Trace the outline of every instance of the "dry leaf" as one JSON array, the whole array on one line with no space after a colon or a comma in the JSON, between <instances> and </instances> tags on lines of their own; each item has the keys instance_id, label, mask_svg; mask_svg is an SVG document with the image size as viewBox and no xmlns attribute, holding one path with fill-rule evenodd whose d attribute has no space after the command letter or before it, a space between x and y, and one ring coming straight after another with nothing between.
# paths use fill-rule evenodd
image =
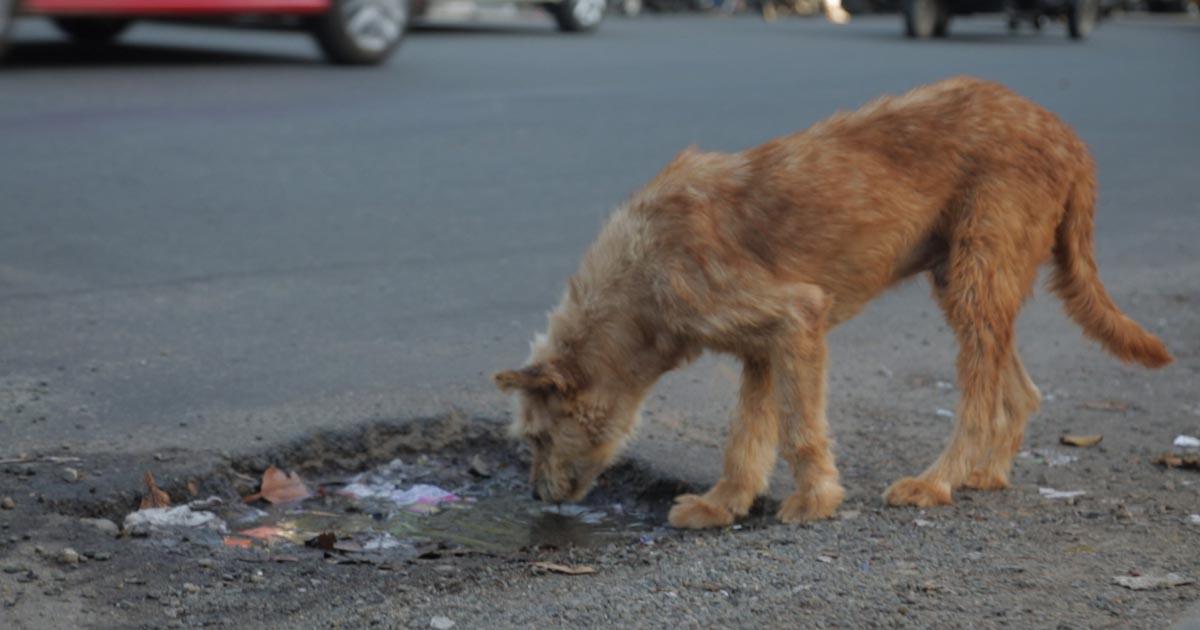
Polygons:
<instances>
[{"instance_id":1,"label":"dry leaf","mask_svg":"<svg viewBox=\"0 0 1200 630\"><path fill-rule=\"evenodd\" d=\"M197 484L194 479L188 481L186 486L188 491L193 497L199 495L199 489Z\"/></svg>"},{"instance_id":2,"label":"dry leaf","mask_svg":"<svg viewBox=\"0 0 1200 630\"><path fill-rule=\"evenodd\" d=\"M1189 453L1181 455L1167 452L1153 459L1152 463L1169 468L1180 468L1200 470L1200 454Z\"/></svg>"},{"instance_id":3,"label":"dry leaf","mask_svg":"<svg viewBox=\"0 0 1200 630\"><path fill-rule=\"evenodd\" d=\"M320 549L326 551L330 551L334 550L338 542L336 535L331 532L324 532L304 542L305 546Z\"/></svg>"},{"instance_id":4,"label":"dry leaf","mask_svg":"<svg viewBox=\"0 0 1200 630\"><path fill-rule=\"evenodd\" d=\"M223 539L224 546L235 548L250 549L253 545L253 541L249 539L235 536L228 536Z\"/></svg>"},{"instance_id":5,"label":"dry leaf","mask_svg":"<svg viewBox=\"0 0 1200 630\"><path fill-rule=\"evenodd\" d=\"M1102 441L1103 436L1099 434L1093 435L1068 435L1060 436L1060 443L1067 445L1079 447L1090 447L1098 444Z\"/></svg>"},{"instance_id":6,"label":"dry leaf","mask_svg":"<svg viewBox=\"0 0 1200 630\"><path fill-rule=\"evenodd\" d=\"M273 504L283 503L301 500L311 496L311 493L297 472L287 473L272 465L264 472L260 492L243 498L245 502L250 503L261 498Z\"/></svg>"},{"instance_id":7,"label":"dry leaf","mask_svg":"<svg viewBox=\"0 0 1200 630\"><path fill-rule=\"evenodd\" d=\"M1126 402L1113 400L1107 400L1105 401L1090 401L1082 404L1081 408L1094 411L1115 412L1126 412L1131 408L1131 404Z\"/></svg>"},{"instance_id":8,"label":"dry leaf","mask_svg":"<svg viewBox=\"0 0 1200 630\"><path fill-rule=\"evenodd\" d=\"M548 562L534 562L533 567L546 571L568 575L578 575L593 574L597 572L594 567L586 565L566 565Z\"/></svg>"},{"instance_id":9,"label":"dry leaf","mask_svg":"<svg viewBox=\"0 0 1200 630\"><path fill-rule=\"evenodd\" d=\"M142 498L138 509L161 508L171 507L171 500L168 494L159 488L152 473L148 471L144 475L144 483L147 489L147 493Z\"/></svg>"}]
</instances>

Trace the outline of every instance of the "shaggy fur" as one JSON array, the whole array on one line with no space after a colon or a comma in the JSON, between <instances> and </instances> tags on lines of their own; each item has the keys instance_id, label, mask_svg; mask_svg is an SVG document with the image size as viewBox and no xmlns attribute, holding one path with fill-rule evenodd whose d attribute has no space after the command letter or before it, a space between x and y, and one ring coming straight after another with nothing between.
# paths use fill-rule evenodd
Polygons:
<instances>
[{"instance_id":1,"label":"shaggy fur","mask_svg":"<svg viewBox=\"0 0 1200 630\"><path fill-rule=\"evenodd\" d=\"M1093 253L1094 165L1082 141L1056 116L998 84L956 77L874 102L855 112L837 114L803 131L733 155L686 150L616 211L582 261L558 307L550 314L548 334L536 338L528 367L494 375L500 389L520 393L515 430L532 445L534 493L547 501L579 500L634 429L642 398L661 375L707 350L734 354L744 363L738 411L725 453L723 476L706 494L679 496L668 520L679 528L729 525L765 490L778 451L790 465L797 485L777 514L785 523L830 517L844 498L827 431L825 408L825 333L855 315L868 300L907 278L924 272L959 343L957 427L940 457L919 476L897 480L883 495L890 505L948 505L954 488L1004 489L1027 419L1041 399L1016 353L1013 324L1043 262L1053 262L1052 288L1084 332L1122 360L1159 368L1172 360L1164 345L1117 309L1100 283Z\"/></svg>"}]
</instances>

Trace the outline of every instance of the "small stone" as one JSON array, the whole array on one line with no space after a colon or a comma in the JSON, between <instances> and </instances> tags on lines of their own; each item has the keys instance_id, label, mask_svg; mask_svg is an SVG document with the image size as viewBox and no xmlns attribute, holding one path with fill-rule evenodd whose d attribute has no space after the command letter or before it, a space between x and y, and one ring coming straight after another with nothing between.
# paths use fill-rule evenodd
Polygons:
<instances>
[{"instance_id":1,"label":"small stone","mask_svg":"<svg viewBox=\"0 0 1200 630\"><path fill-rule=\"evenodd\" d=\"M185 592L192 593L198 593L202 590L201 587L193 583L186 582L181 586Z\"/></svg>"},{"instance_id":2,"label":"small stone","mask_svg":"<svg viewBox=\"0 0 1200 630\"><path fill-rule=\"evenodd\" d=\"M214 561L210 558L202 558L198 561L198 565L203 568L212 568L214 565Z\"/></svg>"},{"instance_id":3,"label":"small stone","mask_svg":"<svg viewBox=\"0 0 1200 630\"><path fill-rule=\"evenodd\" d=\"M261 583L265 581L265 576L261 570L256 570L250 577L250 581L254 583Z\"/></svg>"},{"instance_id":4,"label":"small stone","mask_svg":"<svg viewBox=\"0 0 1200 630\"><path fill-rule=\"evenodd\" d=\"M61 473L63 480L69 483L74 483L80 480L80 474L76 469L67 467L63 469Z\"/></svg>"},{"instance_id":5,"label":"small stone","mask_svg":"<svg viewBox=\"0 0 1200 630\"><path fill-rule=\"evenodd\" d=\"M82 518L80 523L93 527L97 530L117 538L120 534L120 528L111 520L100 518Z\"/></svg>"},{"instance_id":6,"label":"small stone","mask_svg":"<svg viewBox=\"0 0 1200 630\"><path fill-rule=\"evenodd\" d=\"M0 508L7 510L11 510L16 507L16 503L11 497L5 496L0 501Z\"/></svg>"},{"instance_id":7,"label":"small stone","mask_svg":"<svg viewBox=\"0 0 1200 630\"><path fill-rule=\"evenodd\" d=\"M20 573L26 570L23 565L15 564L8 564L3 566L3 572L7 574L13 574Z\"/></svg>"},{"instance_id":8,"label":"small stone","mask_svg":"<svg viewBox=\"0 0 1200 630\"><path fill-rule=\"evenodd\" d=\"M80 554L72 548L65 548L60 552L59 559L62 563L71 565L80 563Z\"/></svg>"},{"instance_id":9,"label":"small stone","mask_svg":"<svg viewBox=\"0 0 1200 630\"><path fill-rule=\"evenodd\" d=\"M487 478L491 476L491 469L477 453L472 458L470 462L469 472L473 475L483 478Z\"/></svg>"},{"instance_id":10,"label":"small stone","mask_svg":"<svg viewBox=\"0 0 1200 630\"><path fill-rule=\"evenodd\" d=\"M430 624L431 627L437 630L448 630L454 626L455 622L447 617L443 616L436 616L431 619Z\"/></svg>"},{"instance_id":11,"label":"small stone","mask_svg":"<svg viewBox=\"0 0 1200 630\"><path fill-rule=\"evenodd\" d=\"M90 557L95 560L101 562L110 560L113 554L106 552L100 551L92 554Z\"/></svg>"}]
</instances>

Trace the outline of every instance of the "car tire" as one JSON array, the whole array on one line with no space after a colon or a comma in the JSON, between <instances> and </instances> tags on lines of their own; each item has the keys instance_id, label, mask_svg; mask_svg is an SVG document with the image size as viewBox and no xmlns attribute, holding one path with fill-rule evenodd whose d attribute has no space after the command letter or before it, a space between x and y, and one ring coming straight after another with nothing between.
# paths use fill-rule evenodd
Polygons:
<instances>
[{"instance_id":1,"label":"car tire","mask_svg":"<svg viewBox=\"0 0 1200 630\"><path fill-rule=\"evenodd\" d=\"M563 0L559 3L547 5L547 9L554 18L560 31L567 32L587 32L594 31L602 22L607 4L607 0Z\"/></svg>"},{"instance_id":2,"label":"car tire","mask_svg":"<svg viewBox=\"0 0 1200 630\"><path fill-rule=\"evenodd\" d=\"M927 39L931 37L945 37L948 32L948 25L950 17L949 10L945 0L904 0L903 12L906 37L920 39Z\"/></svg>"},{"instance_id":3,"label":"car tire","mask_svg":"<svg viewBox=\"0 0 1200 630\"><path fill-rule=\"evenodd\" d=\"M341 65L376 65L385 61L400 44L406 35L410 21L409 0L333 0L329 11L314 19L310 28L327 61Z\"/></svg>"},{"instance_id":4,"label":"car tire","mask_svg":"<svg viewBox=\"0 0 1200 630\"><path fill-rule=\"evenodd\" d=\"M110 43L120 36L131 24L131 20L115 18L60 17L53 20L56 28L75 42L92 45L97 45Z\"/></svg>"},{"instance_id":5,"label":"car tire","mask_svg":"<svg viewBox=\"0 0 1200 630\"><path fill-rule=\"evenodd\" d=\"M1099 18L1100 8L1100 0L1070 0L1067 13L1068 36L1074 40L1085 40L1094 28Z\"/></svg>"},{"instance_id":6,"label":"car tire","mask_svg":"<svg viewBox=\"0 0 1200 630\"><path fill-rule=\"evenodd\" d=\"M0 0L0 59L3 58L7 48L8 40L8 34L15 15L15 0Z\"/></svg>"}]
</instances>

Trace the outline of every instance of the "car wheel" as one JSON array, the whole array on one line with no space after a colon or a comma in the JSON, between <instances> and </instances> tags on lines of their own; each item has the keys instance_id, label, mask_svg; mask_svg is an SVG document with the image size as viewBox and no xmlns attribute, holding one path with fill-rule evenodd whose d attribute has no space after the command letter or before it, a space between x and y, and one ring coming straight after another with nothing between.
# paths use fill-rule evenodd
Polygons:
<instances>
[{"instance_id":1,"label":"car wheel","mask_svg":"<svg viewBox=\"0 0 1200 630\"><path fill-rule=\"evenodd\" d=\"M325 57L333 63L351 65L374 65L385 61L405 37L409 24L409 0L334 0L328 12L315 19L312 28L313 34Z\"/></svg>"},{"instance_id":2,"label":"car wheel","mask_svg":"<svg viewBox=\"0 0 1200 630\"><path fill-rule=\"evenodd\" d=\"M557 23L559 30L566 32L587 32L595 30L603 19L607 4L606 0L563 0L558 3L546 6Z\"/></svg>"},{"instance_id":3,"label":"car wheel","mask_svg":"<svg viewBox=\"0 0 1200 630\"><path fill-rule=\"evenodd\" d=\"M931 37L945 37L948 31L949 15L948 8L943 0L905 0L903 7L905 30L906 35L911 38L924 39Z\"/></svg>"},{"instance_id":4,"label":"car wheel","mask_svg":"<svg viewBox=\"0 0 1200 630\"><path fill-rule=\"evenodd\" d=\"M87 44L105 44L113 41L130 26L131 21L127 19L109 18L89 18L63 17L53 19L56 28L76 42Z\"/></svg>"},{"instance_id":5,"label":"car wheel","mask_svg":"<svg viewBox=\"0 0 1200 630\"><path fill-rule=\"evenodd\" d=\"M1085 39L1091 32L1097 23L1100 7L1100 0L1071 0L1068 9L1067 17L1069 38L1076 40Z\"/></svg>"}]
</instances>

